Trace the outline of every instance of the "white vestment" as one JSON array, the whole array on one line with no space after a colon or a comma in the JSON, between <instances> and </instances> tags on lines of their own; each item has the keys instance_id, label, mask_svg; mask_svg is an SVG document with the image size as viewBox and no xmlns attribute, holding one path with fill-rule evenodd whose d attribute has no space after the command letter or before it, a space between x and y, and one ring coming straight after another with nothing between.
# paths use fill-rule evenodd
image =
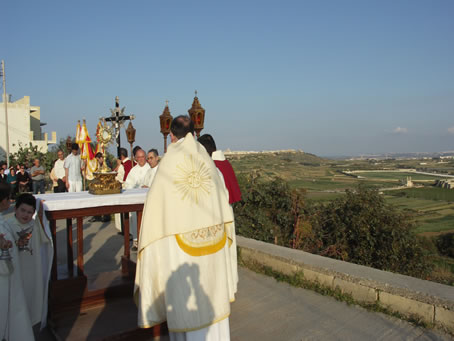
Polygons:
<instances>
[{"instance_id":1,"label":"white vestment","mask_svg":"<svg viewBox=\"0 0 454 341\"><path fill-rule=\"evenodd\" d=\"M18 232L31 228L32 236L29 241L28 247L31 251L26 250L18 252L18 260L20 264L20 269L23 288L31 322L34 325L40 322L42 327L46 324L47 312L47 303L48 286L53 253L51 238L45 232L41 225L37 216L36 219L32 219L30 223L26 224L22 224L13 216L7 219L4 224L4 228L8 229L16 242L19 238Z\"/></svg>"},{"instance_id":2,"label":"white vestment","mask_svg":"<svg viewBox=\"0 0 454 341\"><path fill-rule=\"evenodd\" d=\"M127 176L126 180L123 185L123 188L126 189L141 188L144 184L145 176L147 172L151 168L147 162L142 167L138 164L131 169ZM137 215L135 212L131 212L129 221L130 225L130 232L132 235L134 240L137 240ZM117 218L116 221L117 223ZM121 231L121 226L120 229Z\"/></svg>"},{"instance_id":3,"label":"white vestment","mask_svg":"<svg viewBox=\"0 0 454 341\"><path fill-rule=\"evenodd\" d=\"M33 341L34 337L29 312L25 298L22 282L19 258L19 253L17 247L14 243L14 238L11 234L10 230L5 227L3 218L0 218L0 234L4 234L4 238L12 242L14 246L8 250L13 259L8 261L4 260L0 260L0 337L9 340Z\"/></svg>"},{"instance_id":4,"label":"white vestment","mask_svg":"<svg viewBox=\"0 0 454 341\"><path fill-rule=\"evenodd\" d=\"M230 302L234 300L234 294L230 247L230 237L233 218L231 209L228 203L228 193L216 168L203 146L196 142L192 135L188 133L183 142L172 143L160 163L160 168L147 195L140 233L136 272L134 297L138 306L138 327L146 328L167 321L171 340L189 340L193 337L205 340L207 336L217 340L229 340L228 318L230 311Z\"/></svg>"},{"instance_id":5,"label":"white vestment","mask_svg":"<svg viewBox=\"0 0 454 341\"><path fill-rule=\"evenodd\" d=\"M147 172L145 176L143 185L149 188L150 188L153 181L156 173L159 166L157 165L156 167L152 168L150 166L150 168Z\"/></svg>"}]
</instances>

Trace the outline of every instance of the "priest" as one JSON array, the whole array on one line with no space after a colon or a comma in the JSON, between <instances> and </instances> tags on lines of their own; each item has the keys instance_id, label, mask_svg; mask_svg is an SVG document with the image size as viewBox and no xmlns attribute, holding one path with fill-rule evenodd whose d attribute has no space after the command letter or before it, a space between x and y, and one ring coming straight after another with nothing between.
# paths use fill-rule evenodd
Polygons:
<instances>
[{"instance_id":1,"label":"priest","mask_svg":"<svg viewBox=\"0 0 454 341\"><path fill-rule=\"evenodd\" d=\"M124 189L142 188L144 184L145 178L147 172L150 168L150 166L147 162L145 155L145 151L141 149L136 152L135 157L137 164L133 167L129 173L123 186ZM137 251L137 214L133 211L130 216L130 232L133 237L133 244L132 251Z\"/></svg>"},{"instance_id":2,"label":"priest","mask_svg":"<svg viewBox=\"0 0 454 341\"><path fill-rule=\"evenodd\" d=\"M171 340L230 340L229 328L230 302L234 300L234 293L230 252L229 244L233 218L228 202L228 192L211 159L203 147L194 138L194 125L188 116L178 116L172 121L170 137L172 142L160 163L160 168L147 195L140 232L134 295L138 308L138 325L142 328L148 328L166 321L168 326Z\"/></svg>"},{"instance_id":3,"label":"priest","mask_svg":"<svg viewBox=\"0 0 454 341\"><path fill-rule=\"evenodd\" d=\"M147 154L147 161L150 166L150 168L147 172L145 176L144 182L142 187L147 188L151 187L151 185L154 179L156 172L158 168L159 156L158 151L155 149L150 149Z\"/></svg>"}]
</instances>

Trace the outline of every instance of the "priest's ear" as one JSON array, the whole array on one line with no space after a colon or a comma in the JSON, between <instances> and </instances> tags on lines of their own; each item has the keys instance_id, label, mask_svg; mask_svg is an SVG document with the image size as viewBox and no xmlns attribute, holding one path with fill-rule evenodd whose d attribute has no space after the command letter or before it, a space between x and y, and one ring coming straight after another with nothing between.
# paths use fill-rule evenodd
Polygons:
<instances>
[{"instance_id":1,"label":"priest's ear","mask_svg":"<svg viewBox=\"0 0 454 341\"><path fill-rule=\"evenodd\" d=\"M175 137L171 131L170 134L171 143L174 143L178 141L178 138Z\"/></svg>"}]
</instances>

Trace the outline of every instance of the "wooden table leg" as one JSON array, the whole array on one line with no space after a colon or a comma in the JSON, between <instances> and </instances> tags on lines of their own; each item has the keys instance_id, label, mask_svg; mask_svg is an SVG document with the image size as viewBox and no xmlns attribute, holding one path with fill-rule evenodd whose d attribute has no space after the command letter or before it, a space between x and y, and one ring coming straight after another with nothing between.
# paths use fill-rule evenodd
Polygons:
<instances>
[{"instance_id":1,"label":"wooden table leg","mask_svg":"<svg viewBox=\"0 0 454 341\"><path fill-rule=\"evenodd\" d=\"M56 230L56 220L50 218L49 223L52 237L53 247L53 257L51 275L52 280L55 281L58 279L57 272L57 249Z\"/></svg>"},{"instance_id":2,"label":"wooden table leg","mask_svg":"<svg viewBox=\"0 0 454 341\"><path fill-rule=\"evenodd\" d=\"M83 276L84 274L84 270L83 249L83 217L78 217L77 220L77 272L78 276Z\"/></svg>"},{"instance_id":3,"label":"wooden table leg","mask_svg":"<svg viewBox=\"0 0 454 341\"><path fill-rule=\"evenodd\" d=\"M129 275L129 269L130 251L129 230L129 214L127 213L122 213L122 218L124 229L124 255L123 255L121 264L122 268L122 273L125 277Z\"/></svg>"},{"instance_id":4,"label":"wooden table leg","mask_svg":"<svg viewBox=\"0 0 454 341\"><path fill-rule=\"evenodd\" d=\"M74 273L73 252L73 244L72 223L72 219L66 219L67 235L67 261L68 275L69 277L73 277Z\"/></svg>"},{"instance_id":5,"label":"wooden table leg","mask_svg":"<svg viewBox=\"0 0 454 341\"><path fill-rule=\"evenodd\" d=\"M128 260L130 257L130 243L129 238L130 232L129 215L128 213L124 213L124 255Z\"/></svg>"}]
</instances>

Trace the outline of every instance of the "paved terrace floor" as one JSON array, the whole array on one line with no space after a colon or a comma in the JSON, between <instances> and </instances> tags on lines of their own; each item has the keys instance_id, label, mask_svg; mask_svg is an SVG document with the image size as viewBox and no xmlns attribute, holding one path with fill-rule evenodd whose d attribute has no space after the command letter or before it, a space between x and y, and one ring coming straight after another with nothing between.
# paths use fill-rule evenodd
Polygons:
<instances>
[{"instance_id":1,"label":"paved terrace floor","mask_svg":"<svg viewBox=\"0 0 454 341\"><path fill-rule=\"evenodd\" d=\"M230 318L231 340L274 340L445 340L453 340L450 336L440 332L416 327L406 322L380 313L370 312L362 308L346 304L308 290L293 287L269 277L255 273L247 269L239 268L240 280L236 302L232 303L232 312ZM122 253L122 236L117 235L114 223L89 222L84 219L84 233L85 269L87 274L93 274L103 271L120 269L120 257ZM65 340L99 340L104 330L108 331L116 318L105 311L101 310L82 314L70 324L65 332ZM66 261L64 221L58 221L57 240L60 247L58 251L58 263L63 266ZM130 319L134 320L135 308L130 301L125 304L131 313ZM72 236L76 237L75 228ZM167 336L160 339L167 340ZM73 248L76 249L76 240ZM96 326L98 331L94 332ZM106 318L102 318L103 313Z\"/></svg>"}]
</instances>

